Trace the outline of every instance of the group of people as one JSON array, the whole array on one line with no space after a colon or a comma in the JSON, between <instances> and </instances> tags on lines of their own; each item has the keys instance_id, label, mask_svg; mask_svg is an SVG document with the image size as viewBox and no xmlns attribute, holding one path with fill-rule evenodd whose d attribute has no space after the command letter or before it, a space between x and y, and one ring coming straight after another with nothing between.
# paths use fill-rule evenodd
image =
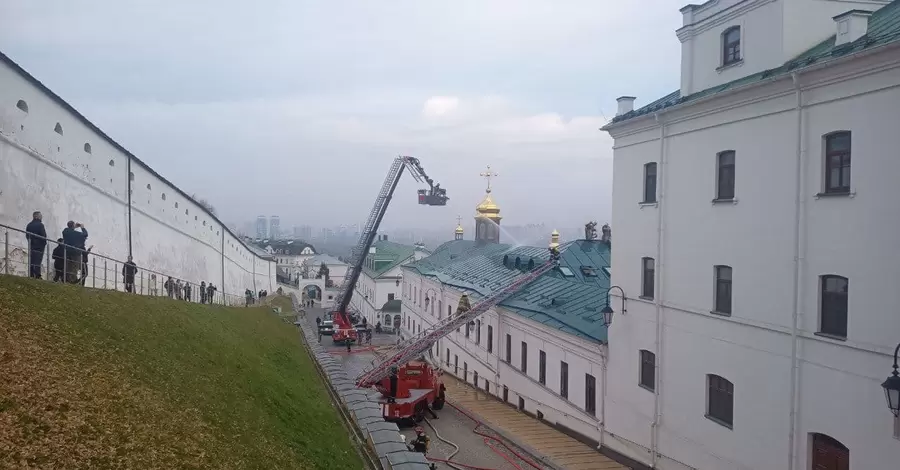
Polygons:
<instances>
[{"instance_id":1,"label":"group of people","mask_svg":"<svg viewBox=\"0 0 900 470\"><path fill-rule=\"evenodd\" d=\"M255 304L257 300L261 302L268 296L267 290L261 290L256 294L249 288L245 290L245 296L246 306L249 306Z\"/></svg>"},{"instance_id":2,"label":"group of people","mask_svg":"<svg viewBox=\"0 0 900 470\"><path fill-rule=\"evenodd\" d=\"M88 232L82 223L69 220L51 254L53 262L53 281L85 285L88 275L88 257L94 246L86 247ZM32 220L25 229L29 253L29 277L42 279L42 267L48 241L47 234L40 210L32 213ZM173 299L189 301L193 300L194 288L189 282L170 277L163 284L164 294ZM135 293L135 282L138 268L132 257L128 256L127 260L123 265L121 271L126 292ZM213 304L218 288L211 282L202 281L197 288L199 292L199 302ZM156 273L148 277L150 295L159 295ZM267 295L267 291L260 291L259 294L262 299Z\"/></svg>"}]
</instances>

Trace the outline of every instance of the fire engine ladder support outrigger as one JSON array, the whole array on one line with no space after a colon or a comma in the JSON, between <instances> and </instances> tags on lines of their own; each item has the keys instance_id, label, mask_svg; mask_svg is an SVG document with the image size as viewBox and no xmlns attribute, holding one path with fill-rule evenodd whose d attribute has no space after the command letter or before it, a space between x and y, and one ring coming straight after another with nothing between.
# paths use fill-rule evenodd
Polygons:
<instances>
[{"instance_id":1,"label":"fire engine ladder support outrigger","mask_svg":"<svg viewBox=\"0 0 900 470\"><path fill-rule=\"evenodd\" d=\"M406 156L398 156L394 160L389 172L377 197L373 208L361 233L358 243L351 252L351 268L346 272L341 289L335 299L335 312L344 317L339 320L346 325L350 323L346 317L347 308L350 302L355 285L359 278L366 256L376 237L378 228L385 214L394 192L400 180L404 169L408 169L413 178L419 183L426 182L433 193L435 189L432 179L428 177L417 158Z\"/></svg>"},{"instance_id":2,"label":"fire engine ladder support outrigger","mask_svg":"<svg viewBox=\"0 0 900 470\"><path fill-rule=\"evenodd\" d=\"M369 388L390 375L392 368L400 366L420 357L427 351L439 340L458 328L465 325L480 315L501 302L529 283L558 266L559 254L556 250L551 250L551 258L545 263L531 271L519 277L509 285L486 296L469 310L457 315L452 315L415 336L402 345L399 350L376 365L370 370L362 373L357 379L357 387Z\"/></svg>"}]
</instances>

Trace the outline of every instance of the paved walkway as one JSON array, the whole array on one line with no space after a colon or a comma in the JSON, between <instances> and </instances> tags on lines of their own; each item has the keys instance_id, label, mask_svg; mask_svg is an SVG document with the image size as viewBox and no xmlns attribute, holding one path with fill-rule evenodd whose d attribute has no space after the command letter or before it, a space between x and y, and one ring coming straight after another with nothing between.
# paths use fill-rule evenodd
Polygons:
<instances>
[{"instance_id":1,"label":"paved walkway","mask_svg":"<svg viewBox=\"0 0 900 470\"><path fill-rule=\"evenodd\" d=\"M483 421L485 425L494 428L549 459L556 466L573 470L629 470L627 467L608 458L589 445L580 442L538 420L518 411L475 389L445 374L444 379L449 401L463 408Z\"/></svg>"}]
</instances>

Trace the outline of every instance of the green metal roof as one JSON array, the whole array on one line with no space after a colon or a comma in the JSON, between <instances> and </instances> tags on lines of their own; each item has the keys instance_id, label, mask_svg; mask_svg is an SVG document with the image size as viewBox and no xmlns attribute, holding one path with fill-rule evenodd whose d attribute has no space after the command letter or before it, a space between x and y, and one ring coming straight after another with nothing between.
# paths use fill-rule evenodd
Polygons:
<instances>
[{"instance_id":1,"label":"green metal roof","mask_svg":"<svg viewBox=\"0 0 900 470\"><path fill-rule=\"evenodd\" d=\"M547 273L502 302L500 307L548 326L586 339L602 342L607 341L607 331L600 311L604 307L610 280L604 269L610 266L610 246L602 242L579 240L561 245L560 268ZM454 240L441 245L429 256L404 267L468 293L475 301L508 284L528 270L530 260L536 267L550 258L548 248L497 244L479 245L470 240ZM516 269L516 258L520 262Z\"/></svg>"},{"instance_id":2,"label":"green metal roof","mask_svg":"<svg viewBox=\"0 0 900 470\"><path fill-rule=\"evenodd\" d=\"M650 114L673 106L729 91L742 86L760 82L785 75L807 66L837 58L900 40L900 0L896 0L874 12L869 19L867 34L853 42L835 47L835 35L829 38L779 67L767 70L682 97L679 89L643 107L613 118L609 124L620 123L640 116Z\"/></svg>"},{"instance_id":3,"label":"green metal roof","mask_svg":"<svg viewBox=\"0 0 900 470\"><path fill-rule=\"evenodd\" d=\"M367 260L363 268L363 272L374 279L379 277L413 256L415 252L415 247L384 240L376 240L373 245L376 252L367 254ZM369 259L373 260L375 266L371 269L368 264Z\"/></svg>"}]
</instances>

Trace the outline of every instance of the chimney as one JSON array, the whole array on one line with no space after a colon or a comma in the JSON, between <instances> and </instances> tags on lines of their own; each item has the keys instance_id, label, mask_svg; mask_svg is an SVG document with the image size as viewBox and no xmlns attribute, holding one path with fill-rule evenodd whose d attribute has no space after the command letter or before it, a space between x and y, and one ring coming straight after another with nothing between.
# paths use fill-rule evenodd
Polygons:
<instances>
[{"instance_id":1,"label":"chimney","mask_svg":"<svg viewBox=\"0 0 900 470\"><path fill-rule=\"evenodd\" d=\"M634 107L634 102L636 99L635 97L627 96L624 96L617 98L618 108L616 116L620 116L629 112L633 111Z\"/></svg>"},{"instance_id":2,"label":"chimney","mask_svg":"<svg viewBox=\"0 0 900 470\"><path fill-rule=\"evenodd\" d=\"M837 27L835 46L839 46L853 42L867 34L869 18L872 14L872 11L854 9L833 17Z\"/></svg>"}]
</instances>

